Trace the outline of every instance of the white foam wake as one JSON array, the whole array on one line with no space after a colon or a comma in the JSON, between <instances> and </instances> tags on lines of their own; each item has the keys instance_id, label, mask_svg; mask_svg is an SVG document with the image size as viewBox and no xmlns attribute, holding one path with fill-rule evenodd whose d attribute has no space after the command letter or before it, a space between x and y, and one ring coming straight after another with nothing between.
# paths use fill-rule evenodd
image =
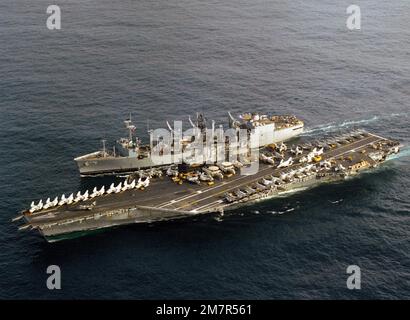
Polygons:
<instances>
[{"instance_id":1,"label":"white foam wake","mask_svg":"<svg viewBox=\"0 0 410 320\"><path fill-rule=\"evenodd\" d=\"M331 123L311 128L307 130L303 133L304 136L308 136L317 134L318 133L329 132L333 132L339 130L339 129L348 128L355 125L366 124L377 121L380 118L377 116L375 116L369 119L355 120L345 121L341 123Z\"/></svg>"},{"instance_id":2,"label":"white foam wake","mask_svg":"<svg viewBox=\"0 0 410 320\"><path fill-rule=\"evenodd\" d=\"M410 147L405 147L407 148L401 149L401 150L398 154L394 154L387 157L386 161L397 159L406 157L410 157Z\"/></svg>"},{"instance_id":3,"label":"white foam wake","mask_svg":"<svg viewBox=\"0 0 410 320\"><path fill-rule=\"evenodd\" d=\"M343 121L342 123L338 123L334 122L319 126L311 128L307 128L301 136L313 136L317 134L328 133L334 132L343 129L349 128L358 125L364 125L382 120L386 120L399 117L407 117L407 114L401 113L393 113L388 115L374 116L368 119L350 120Z\"/></svg>"}]
</instances>

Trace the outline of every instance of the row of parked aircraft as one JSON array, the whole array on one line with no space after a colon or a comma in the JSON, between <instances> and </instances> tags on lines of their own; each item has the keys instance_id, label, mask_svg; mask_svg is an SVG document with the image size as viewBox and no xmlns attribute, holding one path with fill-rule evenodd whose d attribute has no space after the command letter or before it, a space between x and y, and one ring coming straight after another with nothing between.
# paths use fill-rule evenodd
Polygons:
<instances>
[{"instance_id":1,"label":"row of parked aircraft","mask_svg":"<svg viewBox=\"0 0 410 320\"><path fill-rule=\"evenodd\" d=\"M343 145L354 142L354 140L359 139L365 138L369 136L369 133L366 132L362 130L356 130L347 133L335 136L329 138L324 141L320 142L317 143L317 146L326 148L332 148L336 146Z\"/></svg>"},{"instance_id":2,"label":"row of parked aircraft","mask_svg":"<svg viewBox=\"0 0 410 320\"><path fill-rule=\"evenodd\" d=\"M289 169L282 172L278 178L272 175L263 178L259 180L255 183L249 186L246 186L225 194L225 200L229 202L237 201L254 193L262 191L268 188L280 188L280 185L285 184L291 182L295 179L299 179L316 174L320 170L330 170L332 166L331 162L328 160L324 160L319 163L315 164L312 163L304 165L294 169ZM346 169L340 164L334 169L337 171ZM320 150L316 150L315 153L316 153Z\"/></svg>"},{"instance_id":3,"label":"row of parked aircraft","mask_svg":"<svg viewBox=\"0 0 410 320\"><path fill-rule=\"evenodd\" d=\"M288 150L288 148L285 143L281 142L281 144L277 147L275 148L279 151L273 151L273 155L269 156L263 153L261 153L260 158L260 160L266 163L273 165L275 165L275 159L280 159L280 163L278 164L277 168L282 168L287 167L293 164L294 162L292 157L289 157L286 161L284 158L284 152ZM293 150L293 147L290 151L293 155L297 156L303 153L303 151L302 147L298 146L296 146Z\"/></svg>"},{"instance_id":4,"label":"row of parked aircraft","mask_svg":"<svg viewBox=\"0 0 410 320\"><path fill-rule=\"evenodd\" d=\"M137 182L135 179L129 184L126 179L123 184L121 181L116 187L113 182L107 191L103 185L99 191L95 186L91 194L86 190L83 195L79 190L75 197L73 193L67 198L64 193L60 199L57 196L52 202L49 197L44 204L42 199L36 204L32 201L29 211L31 213L42 210L47 209L58 206L68 205L82 201L85 201L105 194L120 193L120 192L132 189L142 189L148 187L150 183L150 178L146 177L145 179L141 178Z\"/></svg>"},{"instance_id":5,"label":"row of parked aircraft","mask_svg":"<svg viewBox=\"0 0 410 320\"><path fill-rule=\"evenodd\" d=\"M280 175L280 179L284 182L289 182L293 180L293 178L302 178L306 176L309 176L316 173L317 172L317 168L315 164L307 164L309 165L302 166L296 169L293 169L289 171L283 171Z\"/></svg>"},{"instance_id":6,"label":"row of parked aircraft","mask_svg":"<svg viewBox=\"0 0 410 320\"><path fill-rule=\"evenodd\" d=\"M339 145L351 143L356 139L360 139L369 135L367 132L357 130L349 133L327 139L327 140L320 142L307 143L293 147L289 150L294 156L298 156L303 154L304 150L310 151L309 153L299 159L299 163L311 163L314 159L316 162L321 160L320 157L324 152L324 151ZM293 158L291 157L284 161L284 154L283 152L287 150L287 146L283 142L277 148L280 152L274 151L272 156L269 156L263 153L260 156L260 160L271 165L275 165L275 159L280 159L280 163L278 164L277 168L285 168L291 166L294 162ZM328 166L325 162L325 166L329 167Z\"/></svg>"},{"instance_id":7,"label":"row of parked aircraft","mask_svg":"<svg viewBox=\"0 0 410 320\"><path fill-rule=\"evenodd\" d=\"M334 147L334 145L345 144L353 142L356 139L360 139L369 135L368 133L361 131L357 131L349 134L333 138L321 143L310 143L295 147L290 150L293 155L301 155L305 149L306 150L310 151L308 154L300 159L298 163L306 163L305 165L298 168L281 172L280 177L269 176L261 179L255 183L249 186L242 187L231 192L225 193L225 201L230 202L236 201L249 196L259 191L262 191L270 187L280 188L280 184L292 182L294 178L299 179L316 173L320 170L328 170L332 169L332 162L328 160L323 160L317 163L312 163L314 158L321 159L319 157L323 154L325 149ZM277 168L285 168L291 166L294 162L291 156L287 160L283 160L284 154L277 153L270 157L261 152L260 160L273 165L275 164L275 158L282 158ZM340 163L333 167L335 171L343 171L347 169ZM282 143L279 147L280 152L286 151L287 147Z\"/></svg>"},{"instance_id":8,"label":"row of parked aircraft","mask_svg":"<svg viewBox=\"0 0 410 320\"><path fill-rule=\"evenodd\" d=\"M174 178L181 177L192 183L197 183L198 185L201 181L206 182L210 182L214 181L214 178L223 179L225 174L228 176L235 175L237 170L244 166L240 161L235 161L233 162L224 162L213 165L206 167L202 167L198 170L185 173L180 173L178 170L178 166L172 164L166 171L167 176Z\"/></svg>"},{"instance_id":9,"label":"row of parked aircraft","mask_svg":"<svg viewBox=\"0 0 410 320\"><path fill-rule=\"evenodd\" d=\"M359 139L370 136L368 135L370 134L362 130L357 130L348 133L332 137L327 139L323 141L319 141L307 142L300 145L293 146L290 150L293 156L297 156L302 155L305 150L308 151L312 150L313 154L320 155L324 151L337 146L350 143L357 139ZM270 162L273 164L275 159L284 159L284 151L288 150L288 148L283 142L275 149L279 151L274 151L272 157L264 156L267 158L260 159L268 163Z\"/></svg>"},{"instance_id":10,"label":"row of parked aircraft","mask_svg":"<svg viewBox=\"0 0 410 320\"><path fill-rule=\"evenodd\" d=\"M281 179L272 175L264 177L259 180L251 185L242 187L230 192L225 193L225 201L230 202L237 201L243 198L247 197L251 195L268 189L269 188L276 188L284 182Z\"/></svg>"}]
</instances>

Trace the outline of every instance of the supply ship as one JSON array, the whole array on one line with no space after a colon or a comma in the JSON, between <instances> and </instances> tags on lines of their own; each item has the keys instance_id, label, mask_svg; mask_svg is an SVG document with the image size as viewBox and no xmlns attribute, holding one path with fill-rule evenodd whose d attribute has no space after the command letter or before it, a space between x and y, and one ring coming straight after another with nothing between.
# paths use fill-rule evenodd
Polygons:
<instances>
[{"instance_id":1,"label":"supply ship","mask_svg":"<svg viewBox=\"0 0 410 320\"><path fill-rule=\"evenodd\" d=\"M135 223L147 223L192 217L207 214L223 214L230 210L262 200L283 195L288 192L346 179L356 176L364 171L374 169L400 151L400 143L363 130L356 130L335 136L312 141L300 139L292 145L283 142L271 143L272 136L261 138L263 147L259 151L257 155L246 152L235 160L227 161L218 161L214 163L174 164L164 167L152 167L135 171L122 182L108 186L96 187L91 191L72 193L69 197L64 196L32 202L30 207L13 220L23 222L19 230L36 230L51 242L73 237L94 230ZM261 127L269 125L272 120L276 127L277 121L262 117L253 117L252 127ZM247 117L242 121L236 122L232 121L231 126L249 125L251 118ZM291 134L287 133L280 138L286 140ZM249 173L251 166L257 169Z\"/></svg>"},{"instance_id":2,"label":"supply ship","mask_svg":"<svg viewBox=\"0 0 410 320\"><path fill-rule=\"evenodd\" d=\"M150 137L150 144L142 144L140 139L133 135L137 128L132 123L131 114L128 120L124 121L128 132L128 137L119 139L115 144L112 149L107 149L103 139L103 149L85 155L79 156L74 159L82 176L113 175L127 173L142 169L157 167L163 167L171 164L180 162L183 151L179 152L173 152L167 157L163 156L154 160L151 156L153 143L153 130L148 130ZM304 122L292 115L277 115L269 116L256 113L252 114L241 114L237 120L229 112L229 127L246 129L254 136L258 138L261 146L282 141L286 141L297 136L303 132ZM197 129L203 133L207 128L207 124L205 118L202 114L198 114L195 123L189 117L189 122L193 129ZM164 148L176 149L171 138L171 141L164 141ZM190 141L180 137L184 140L181 143L182 148L188 148ZM209 130L212 137L215 133L215 122L213 121ZM167 120L166 124L170 132L175 133L177 130L171 126ZM210 157L206 157L203 162L205 162Z\"/></svg>"}]
</instances>

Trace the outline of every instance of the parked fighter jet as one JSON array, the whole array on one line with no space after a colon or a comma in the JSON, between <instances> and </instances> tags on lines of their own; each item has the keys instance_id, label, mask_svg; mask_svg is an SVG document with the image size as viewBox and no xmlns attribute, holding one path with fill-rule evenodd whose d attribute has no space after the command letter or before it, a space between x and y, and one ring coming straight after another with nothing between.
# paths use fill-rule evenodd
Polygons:
<instances>
[{"instance_id":1,"label":"parked fighter jet","mask_svg":"<svg viewBox=\"0 0 410 320\"><path fill-rule=\"evenodd\" d=\"M263 185L258 182L257 183L256 181L255 186L257 189L257 190L262 191L266 189L267 187Z\"/></svg>"},{"instance_id":2,"label":"parked fighter jet","mask_svg":"<svg viewBox=\"0 0 410 320\"><path fill-rule=\"evenodd\" d=\"M291 153L295 155L296 156L297 156L303 153L303 149L299 146L295 146L297 147L295 149L291 149Z\"/></svg>"},{"instance_id":3,"label":"parked fighter jet","mask_svg":"<svg viewBox=\"0 0 410 320\"><path fill-rule=\"evenodd\" d=\"M326 160L321 162L321 166L325 168L327 170L329 170L331 168L331 164L330 161Z\"/></svg>"},{"instance_id":4,"label":"parked fighter jet","mask_svg":"<svg viewBox=\"0 0 410 320\"><path fill-rule=\"evenodd\" d=\"M281 181L282 180L276 177L272 176L271 177L273 184L276 184L274 185L280 184Z\"/></svg>"},{"instance_id":5,"label":"parked fighter jet","mask_svg":"<svg viewBox=\"0 0 410 320\"><path fill-rule=\"evenodd\" d=\"M260 158L260 160L264 162L269 164L274 165L275 162L274 161L271 157L266 156L265 154L261 153Z\"/></svg>"},{"instance_id":6,"label":"parked fighter jet","mask_svg":"<svg viewBox=\"0 0 410 320\"><path fill-rule=\"evenodd\" d=\"M239 161L235 160L232 162L233 166L237 169L241 169L239 168L243 167L243 164Z\"/></svg>"},{"instance_id":7,"label":"parked fighter jet","mask_svg":"<svg viewBox=\"0 0 410 320\"><path fill-rule=\"evenodd\" d=\"M43 203L41 199L36 206L32 201L31 207L29 211L31 212L29 213L33 213L33 212L41 210L43 207Z\"/></svg>"},{"instance_id":8,"label":"parked fighter jet","mask_svg":"<svg viewBox=\"0 0 410 320\"><path fill-rule=\"evenodd\" d=\"M128 184L127 180L125 180L122 188L121 191L125 191L129 189L130 189L130 185Z\"/></svg>"},{"instance_id":9,"label":"parked fighter jet","mask_svg":"<svg viewBox=\"0 0 410 320\"><path fill-rule=\"evenodd\" d=\"M122 182L120 182L117 186L116 188L115 186L115 191L113 192L117 193L121 192L122 188Z\"/></svg>"},{"instance_id":10,"label":"parked fighter jet","mask_svg":"<svg viewBox=\"0 0 410 320\"><path fill-rule=\"evenodd\" d=\"M170 166L167 170L166 172L167 176L173 177L171 176L177 176L178 174L178 168L175 166Z\"/></svg>"},{"instance_id":11,"label":"parked fighter jet","mask_svg":"<svg viewBox=\"0 0 410 320\"><path fill-rule=\"evenodd\" d=\"M84 201L88 200L89 196L89 194L88 190L86 190L82 197L82 201Z\"/></svg>"},{"instance_id":12,"label":"parked fighter jet","mask_svg":"<svg viewBox=\"0 0 410 320\"><path fill-rule=\"evenodd\" d=\"M277 168L280 168L287 167L293 164L293 160L291 156L290 158L285 161L282 159L280 163Z\"/></svg>"},{"instance_id":13,"label":"parked fighter jet","mask_svg":"<svg viewBox=\"0 0 410 320\"><path fill-rule=\"evenodd\" d=\"M232 195L233 194L228 192L224 194L224 197L226 201L230 203L235 201L236 200L236 196Z\"/></svg>"},{"instance_id":14,"label":"parked fighter jet","mask_svg":"<svg viewBox=\"0 0 410 320\"><path fill-rule=\"evenodd\" d=\"M79 192L77 193L75 199L74 197L74 201L75 203L81 201L82 200L81 191L77 191Z\"/></svg>"},{"instance_id":15,"label":"parked fighter jet","mask_svg":"<svg viewBox=\"0 0 410 320\"><path fill-rule=\"evenodd\" d=\"M244 198L247 195L239 189L238 189L234 191L234 195L235 195L237 200Z\"/></svg>"},{"instance_id":16,"label":"parked fighter jet","mask_svg":"<svg viewBox=\"0 0 410 320\"><path fill-rule=\"evenodd\" d=\"M203 171L200 175L200 177L199 177L201 181L212 181L214 180L213 177L204 172Z\"/></svg>"},{"instance_id":17,"label":"parked fighter jet","mask_svg":"<svg viewBox=\"0 0 410 320\"><path fill-rule=\"evenodd\" d=\"M285 143L284 145L283 141L279 147L279 152L283 152L287 150L287 147Z\"/></svg>"},{"instance_id":18,"label":"parked fighter jet","mask_svg":"<svg viewBox=\"0 0 410 320\"><path fill-rule=\"evenodd\" d=\"M199 173L195 172L197 173L188 174L186 178L186 180L192 183L199 184L200 184L199 175Z\"/></svg>"},{"instance_id":19,"label":"parked fighter jet","mask_svg":"<svg viewBox=\"0 0 410 320\"><path fill-rule=\"evenodd\" d=\"M315 156L319 156L319 155L323 154L324 150L323 146L322 148L318 150L315 152Z\"/></svg>"},{"instance_id":20,"label":"parked fighter jet","mask_svg":"<svg viewBox=\"0 0 410 320\"><path fill-rule=\"evenodd\" d=\"M145 188L149 186L150 182L150 178L148 176L142 183L142 187Z\"/></svg>"},{"instance_id":21,"label":"parked fighter jet","mask_svg":"<svg viewBox=\"0 0 410 320\"><path fill-rule=\"evenodd\" d=\"M260 181L260 183L266 186L268 186L272 184L273 182L270 180L268 180L264 178L263 177Z\"/></svg>"},{"instance_id":22,"label":"parked fighter jet","mask_svg":"<svg viewBox=\"0 0 410 320\"><path fill-rule=\"evenodd\" d=\"M52 201L52 205L50 206L54 207L58 205L58 197L54 197L56 198Z\"/></svg>"},{"instance_id":23,"label":"parked fighter jet","mask_svg":"<svg viewBox=\"0 0 410 320\"><path fill-rule=\"evenodd\" d=\"M223 162L218 166L222 171L222 172L226 174L230 174L235 175L236 173L236 172L232 163L228 162Z\"/></svg>"},{"instance_id":24,"label":"parked fighter jet","mask_svg":"<svg viewBox=\"0 0 410 320\"><path fill-rule=\"evenodd\" d=\"M220 179L223 179L223 175L219 168L216 166L210 166L207 168L203 168L203 171L209 175L213 177L216 177Z\"/></svg>"},{"instance_id":25,"label":"parked fighter jet","mask_svg":"<svg viewBox=\"0 0 410 320\"><path fill-rule=\"evenodd\" d=\"M307 158L309 157L305 156L299 159L299 163L307 163L309 159Z\"/></svg>"},{"instance_id":26,"label":"parked fighter jet","mask_svg":"<svg viewBox=\"0 0 410 320\"><path fill-rule=\"evenodd\" d=\"M67 200L64 194L61 196L61 198L58 204L60 206L61 206L65 204L66 204Z\"/></svg>"},{"instance_id":27,"label":"parked fighter jet","mask_svg":"<svg viewBox=\"0 0 410 320\"><path fill-rule=\"evenodd\" d=\"M335 166L335 171L344 171L346 168L341 164L339 164L336 168Z\"/></svg>"},{"instance_id":28,"label":"parked fighter jet","mask_svg":"<svg viewBox=\"0 0 410 320\"><path fill-rule=\"evenodd\" d=\"M98 192L96 187L94 187L93 191L90 195L89 197L92 199L98 196Z\"/></svg>"},{"instance_id":29,"label":"parked fighter jet","mask_svg":"<svg viewBox=\"0 0 410 320\"><path fill-rule=\"evenodd\" d=\"M292 170L288 172L288 177L291 178L297 173L297 170Z\"/></svg>"},{"instance_id":30,"label":"parked fighter jet","mask_svg":"<svg viewBox=\"0 0 410 320\"><path fill-rule=\"evenodd\" d=\"M74 199L74 197L73 193L67 198L67 202L65 203L69 204L72 204Z\"/></svg>"},{"instance_id":31,"label":"parked fighter jet","mask_svg":"<svg viewBox=\"0 0 410 320\"><path fill-rule=\"evenodd\" d=\"M135 188L138 189L140 189L142 186L143 184L141 176L136 184Z\"/></svg>"},{"instance_id":32,"label":"parked fighter jet","mask_svg":"<svg viewBox=\"0 0 410 320\"><path fill-rule=\"evenodd\" d=\"M140 178L137 183L135 187L135 188L143 190L144 189L149 186L150 182L150 178L149 177L145 177L145 179Z\"/></svg>"},{"instance_id":33,"label":"parked fighter jet","mask_svg":"<svg viewBox=\"0 0 410 320\"><path fill-rule=\"evenodd\" d=\"M43 207L43 209L48 209L50 207L51 203L50 198L47 198L46 202Z\"/></svg>"},{"instance_id":34,"label":"parked fighter jet","mask_svg":"<svg viewBox=\"0 0 410 320\"><path fill-rule=\"evenodd\" d=\"M115 193L115 188L114 183L112 183L106 193L109 194L113 193L114 191Z\"/></svg>"}]
</instances>

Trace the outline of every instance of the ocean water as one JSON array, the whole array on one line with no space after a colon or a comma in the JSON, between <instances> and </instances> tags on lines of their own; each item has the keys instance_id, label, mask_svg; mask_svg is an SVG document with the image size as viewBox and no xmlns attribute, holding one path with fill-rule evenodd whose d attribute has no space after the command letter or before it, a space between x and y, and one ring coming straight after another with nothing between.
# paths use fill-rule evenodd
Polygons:
<instances>
[{"instance_id":1,"label":"ocean water","mask_svg":"<svg viewBox=\"0 0 410 320\"><path fill-rule=\"evenodd\" d=\"M190 0L57 1L62 11L62 30L49 31L46 26L48 0L1 0L0 5L0 138L1 154L0 179L0 298L34 299L103 298L142 299L215 298L278 299L387 299L410 298L410 190L409 108L410 102L410 3L406 0L387 1L361 0L362 28L359 32L346 29L346 8L352 3L344 0L287 1L247 0L204 1ZM363 128L401 141L405 148L399 156L374 172L342 183L324 186L243 208L230 215L150 225L131 225L60 243L48 244L36 232L19 232L11 219L33 200L109 183L110 178L80 179L72 158L99 148L102 137L112 141L125 134L122 122L131 111L141 137L146 140L147 119L151 127L164 127L165 120L183 119L199 111L218 121L226 121L228 109L233 113L257 110L272 113L293 113L306 121L306 135L317 137L353 128ZM354 291L346 289L346 267L353 264L361 267L363 289ZM62 290L49 291L46 286L46 267L59 264L62 274Z\"/></svg>"}]
</instances>

